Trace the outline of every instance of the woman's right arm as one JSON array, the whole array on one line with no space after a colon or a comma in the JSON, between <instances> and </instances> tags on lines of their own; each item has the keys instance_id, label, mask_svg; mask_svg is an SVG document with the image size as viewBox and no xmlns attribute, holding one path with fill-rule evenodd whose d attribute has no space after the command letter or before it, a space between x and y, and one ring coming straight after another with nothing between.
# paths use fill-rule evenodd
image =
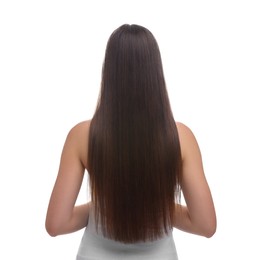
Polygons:
<instances>
[{"instance_id":1,"label":"woman's right arm","mask_svg":"<svg viewBox=\"0 0 264 260\"><path fill-rule=\"evenodd\" d=\"M177 127L181 146L183 164L182 181L182 192L187 206L176 204L175 207L176 207L174 223L174 227L186 232L207 237L213 236L216 230L216 215L213 201L209 187L204 173L201 154L198 144L195 137L190 129L182 123L177 123Z\"/></svg>"}]
</instances>

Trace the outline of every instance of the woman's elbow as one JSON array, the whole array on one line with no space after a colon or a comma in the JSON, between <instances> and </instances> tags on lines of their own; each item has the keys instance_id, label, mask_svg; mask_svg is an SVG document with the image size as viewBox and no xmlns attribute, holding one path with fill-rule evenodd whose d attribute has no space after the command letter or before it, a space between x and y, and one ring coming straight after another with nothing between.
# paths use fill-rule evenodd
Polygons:
<instances>
[{"instance_id":1,"label":"woman's elbow","mask_svg":"<svg viewBox=\"0 0 264 260\"><path fill-rule=\"evenodd\" d=\"M216 230L216 228L208 230L207 230L205 234L203 235L207 238L210 238L215 234Z\"/></svg>"},{"instance_id":2,"label":"woman's elbow","mask_svg":"<svg viewBox=\"0 0 264 260\"><path fill-rule=\"evenodd\" d=\"M47 232L50 236L55 237L59 235L60 234L59 229L57 224L56 226L56 224L49 221L46 221L45 226L45 228Z\"/></svg>"},{"instance_id":3,"label":"woman's elbow","mask_svg":"<svg viewBox=\"0 0 264 260\"><path fill-rule=\"evenodd\" d=\"M215 220L214 222L206 225L202 233L203 236L207 238L210 238L216 233L217 225Z\"/></svg>"}]
</instances>

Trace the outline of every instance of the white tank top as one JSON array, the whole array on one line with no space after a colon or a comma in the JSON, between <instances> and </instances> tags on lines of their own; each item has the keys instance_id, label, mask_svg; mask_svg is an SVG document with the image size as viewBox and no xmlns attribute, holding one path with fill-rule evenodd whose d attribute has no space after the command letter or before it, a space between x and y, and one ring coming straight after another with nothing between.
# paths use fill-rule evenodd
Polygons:
<instances>
[{"instance_id":1,"label":"white tank top","mask_svg":"<svg viewBox=\"0 0 264 260\"><path fill-rule=\"evenodd\" d=\"M150 242L140 242L131 244L127 244L109 239L103 236L99 225L97 233L95 223L94 210L91 206L90 211L88 224L84 232L79 248L77 255L76 260L119 260L123 259L130 260L170 260L178 260L177 252L176 249L172 234L172 229L169 234L158 240Z\"/></svg>"}]
</instances>

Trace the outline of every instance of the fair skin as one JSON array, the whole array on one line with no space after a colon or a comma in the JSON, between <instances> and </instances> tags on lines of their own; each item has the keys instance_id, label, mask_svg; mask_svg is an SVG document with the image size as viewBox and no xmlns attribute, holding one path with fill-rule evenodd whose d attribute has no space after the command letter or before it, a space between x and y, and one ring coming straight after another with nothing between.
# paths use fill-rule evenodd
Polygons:
<instances>
[{"instance_id":1,"label":"fair skin","mask_svg":"<svg viewBox=\"0 0 264 260\"><path fill-rule=\"evenodd\" d=\"M201 154L198 144L195 137L190 129L182 123L177 123L177 127L181 146L183 165L183 170L182 189L185 201L186 201L186 206L176 205L176 212L175 216L174 227L187 232L207 237L211 237L216 232L216 217L213 200L211 194L204 172Z\"/></svg>"},{"instance_id":2,"label":"fair skin","mask_svg":"<svg viewBox=\"0 0 264 260\"><path fill-rule=\"evenodd\" d=\"M55 236L74 232L86 227L89 217L89 212L90 202L85 204L76 206L76 202L83 180L85 169L87 169L88 145L88 137L90 121L86 121L78 124L72 128L67 137L63 148L59 170L55 184L51 195L46 218L46 230L51 236ZM206 237L210 237L215 233L216 227L216 216L213 202L210 190L205 177L200 150L197 142L192 132L188 127L181 123L177 123L183 162L183 176L182 189L186 205L175 205L176 209L174 223L174 227L186 232Z\"/></svg>"}]
</instances>

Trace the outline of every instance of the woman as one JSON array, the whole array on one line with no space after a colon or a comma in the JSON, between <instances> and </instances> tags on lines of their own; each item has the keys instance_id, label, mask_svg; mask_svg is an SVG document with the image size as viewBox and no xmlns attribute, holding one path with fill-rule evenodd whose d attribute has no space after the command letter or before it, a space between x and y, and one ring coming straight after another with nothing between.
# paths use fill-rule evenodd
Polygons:
<instances>
[{"instance_id":1,"label":"woman","mask_svg":"<svg viewBox=\"0 0 264 260\"><path fill-rule=\"evenodd\" d=\"M56 182L52 192L46 218L46 230L52 236L70 233L86 227L77 256L77 260L92 259L178 259L172 234L173 227L191 233L211 238L216 229L216 217L211 193L204 174L199 146L191 130L185 125L174 120L167 93L160 54L157 42L151 32L142 26L134 25L122 25L113 32L107 44L102 74L101 91L96 110L92 119L78 124L71 129L66 139L61 158L60 166ZM91 202L76 206L75 204L83 179L85 168L89 173L91 192ZM187 206L180 205L180 195L182 191Z\"/></svg>"}]
</instances>

